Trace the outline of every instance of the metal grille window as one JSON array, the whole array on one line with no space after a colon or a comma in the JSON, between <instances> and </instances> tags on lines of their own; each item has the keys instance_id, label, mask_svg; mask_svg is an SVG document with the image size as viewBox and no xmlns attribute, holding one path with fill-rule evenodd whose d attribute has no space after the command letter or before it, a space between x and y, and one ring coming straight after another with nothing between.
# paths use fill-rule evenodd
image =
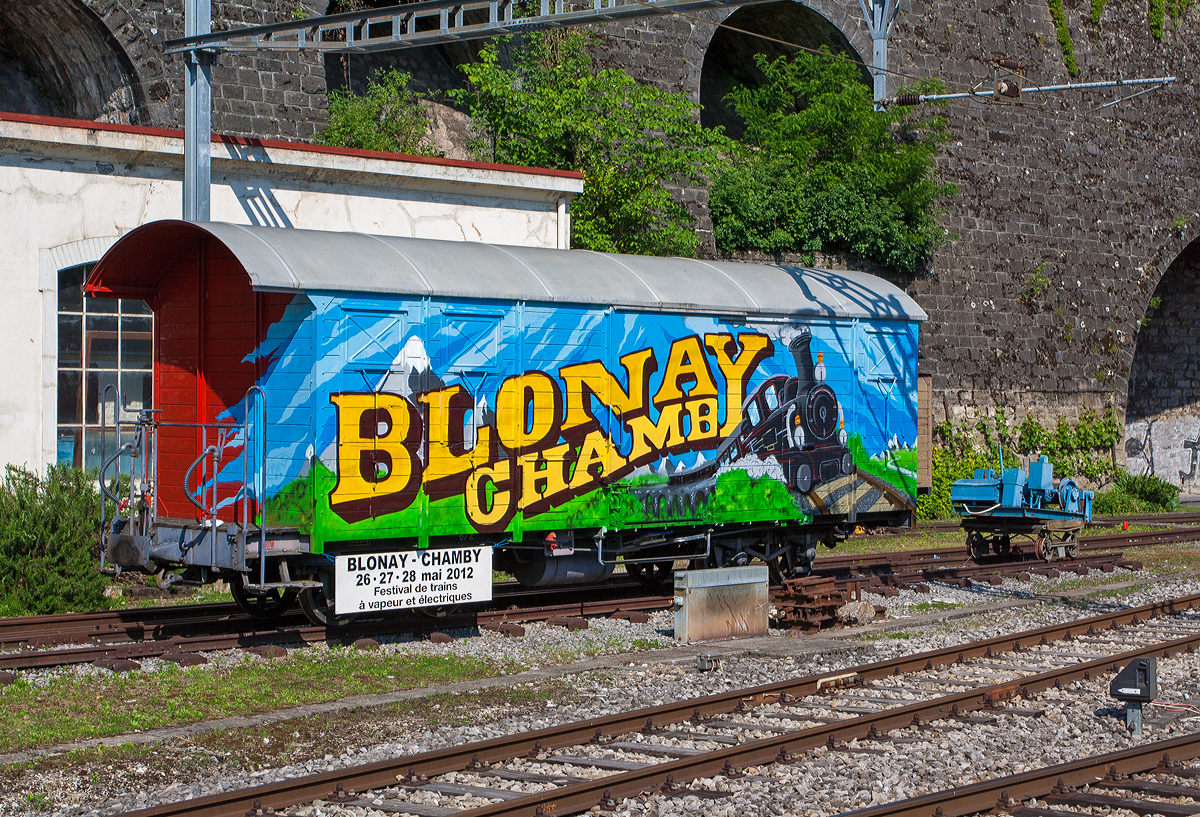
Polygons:
<instances>
[{"instance_id":1,"label":"metal grille window","mask_svg":"<svg viewBox=\"0 0 1200 817\"><path fill-rule=\"evenodd\" d=\"M147 304L140 300L84 297L82 285L93 263L60 270L58 284L57 460L86 468L97 468L101 465L100 428L102 417L109 427L107 455L116 451L117 439L111 430L117 417L118 408L112 389L104 398L106 386L119 387L126 411L122 411L122 419L130 419L140 408L152 406L153 370L153 316Z\"/></svg>"}]
</instances>

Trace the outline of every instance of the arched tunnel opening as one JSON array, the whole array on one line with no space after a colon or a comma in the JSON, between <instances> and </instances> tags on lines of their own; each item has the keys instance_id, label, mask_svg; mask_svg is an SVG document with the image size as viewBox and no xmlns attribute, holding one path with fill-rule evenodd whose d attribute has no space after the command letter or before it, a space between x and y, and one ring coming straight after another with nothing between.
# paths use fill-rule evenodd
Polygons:
<instances>
[{"instance_id":1,"label":"arched tunnel opening","mask_svg":"<svg viewBox=\"0 0 1200 817\"><path fill-rule=\"evenodd\" d=\"M827 45L834 54L844 55L860 63L862 59L841 31L822 15L797 2L785 1L742 7L729 16L714 34L706 51L702 67L700 86L701 122L705 127L724 126L726 134L736 138L742 135L745 125L724 99L736 85L755 87L765 84L766 78L756 65L755 54L763 54L772 60L797 53L789 44L818 49ZM864 83L870 84L870 77L865 67L862 72Z\"/></svg>"},{"instance_id":2,"label":"arched tunnel opening","mask_svg":"<svg viewBox=\"0 0 1200 817\"><path fill-rule=\"evenodd\" d=\"M1133 474L1150 473L1181 487L1184 494L1200 495L1200 334L1195 329L1200 326L1200 239L1195 239L1172 263L1155 289L1138 335L1129 379L1124 450L1127 469Z\"/></svg>"},{"instance_id":3,"label":"arched tunnel opening","mask_svg":"<svg viewBox=\"0 0 1200 817\"><path fill-rule=\"evenodd\" d=\"M140 91L132 65L123 49L97 16L79 0L23 0L19 2L0 3L0 109L11 112L133 124L145 119Z\"/></svg>"}]
</instances>

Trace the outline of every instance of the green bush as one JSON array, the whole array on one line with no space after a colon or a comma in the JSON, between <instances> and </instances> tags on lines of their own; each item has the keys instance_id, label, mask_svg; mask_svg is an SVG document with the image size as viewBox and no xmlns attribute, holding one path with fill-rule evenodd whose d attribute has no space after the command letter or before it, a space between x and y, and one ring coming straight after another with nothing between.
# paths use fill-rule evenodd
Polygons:
<instances>
[{"instance_id":1,"label":"green bush","mask_svg":"<svg viewBox=\"0 0 1200 817\"><path fill-rule=\"evenodd\" d=\"M1117 478L1115 490L1144 503L1154 510L1170 511L1178 508L1180 488L1152 474L1134 475L1122 474Z\"/></svg>"},{"instance_id":2,"label":"green bush","mask_svg":"<svg viewBox=\"0 0 1200 817\"><path fill-rule=\"evenodd\" d=\"M732 161L717 174L709 195L717 248L729 252L744 250L812 252L838 250L873 259L903 273L913 274L948 235L936 216L936 202L956 192L955 186L938 182L936 159L940 145L949 138L947 118L899 105L875 113L871 89L863 83L860 67L825 54L802 53L772 61L760 54L754 59L768 82L758 87L737 86L728 96L738 116L747 123L742 145L733 151ZM925 83L918 92L935 92L935 84Z\"/></svg>"},{"instance_id":3,"label":"green bush","mask_svg":"<svg viewBox=\"0 0 1200 817\"><path fill-rule=\"evenodd\" d=\"M512 67L506 67L497 46L491 43L480 52L478 62L459 66L466 76L467 88L451 92L452 98L469 108L478 136L471 147L479 160L578 171L585 175L584 191L571 204L572 246L601 252L693 256L699 244L692 216L685 205L674 198L667 185L705 185L707 169L726 140L718 133L699 126L696 106L686 94L672 93L639 83L623 70L595 68L588 50L596 36L588 32L573 30L523 35L512 47Z\"/></svg>"},{"instance_id":4,"label":"green bush","mask_svg":"<svg viewBox=\"0 0 1200 817\"><path fill-rule=\"evenodd\" d=\"M1153 510L1143 501L1116 489L1098 492L1093 501L1093 515L1098 516L1118 516L1147 513Z\"/></svg>"},{"instance_id":5,"label":"green bush","mask_svg":"<svg viewBox=\"0 0 1200 817\"><path fill-rule=\"evenodd\" d=\"M1017 430L1016 448L1021 453L1033 456L1045 454L1053 465L1055 477L1083 477L1094 482L1102 482L1119 474L1112 453L1112 447L1123 438L1124 428L1120 418L1112 407L1108 407L1103 417L1090 410L1083 412L1078 422L1072 424L1060 418L1051 432L1031 417L1027 417ZM1002 430L1002 438L1008 433Z\"/></svg>"},{"instance_id":6,"label":"green bush","mask_svg":"<svg viewBox=\"0 0 1200 817\"><path fill-rule=\"evenodd\" d=\"M366 95L358 96L346 90L335 90L329 96L328 125L317 138L321 143L349 148L416 155L437 155L436 150L429 138L429 117L421 102L426 95L409 90L411 75L391 68L377 72L370 78Z\"/></svg>"},{"instance_id":7,"label":"green bush","mask_svg":"<svg viewBox=\"0 0 1200 817\"><path fill-rule=\"evenodd\" d=\"M100 512L97 483L93 475L66 465L50 465L44 477L24 468L8 465L0 487L0 616L47 614L95 609L103 605L108 578L98 571Z\"/></svg>"}]
</instances>

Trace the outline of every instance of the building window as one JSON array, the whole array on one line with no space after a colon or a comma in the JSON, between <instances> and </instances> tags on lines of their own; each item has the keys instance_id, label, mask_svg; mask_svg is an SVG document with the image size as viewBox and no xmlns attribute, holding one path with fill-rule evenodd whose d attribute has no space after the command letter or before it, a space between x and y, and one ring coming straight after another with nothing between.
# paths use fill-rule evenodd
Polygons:
<instances>
[{"instance_id":1,"label":"building window","mask_svg":"<svg viewBox=\"0 0 1200 817\"><path fill-rule=\"evenodd\" d=\"M121 413L121 420L131 420L142 407L152 407L153 369L153 315L147 304L141 300L85 297L82 285L94 263L60 270L58 284L57 460L85 468L97 468L102 464L101 429L102 418L109 428L105 457L115 452L118 445L113 429L118 409L117 400L109 386L118 387L125 409ZM120 442L126 442L133 437L131 432L125 432Z\"/></svg>"}]
</instances>

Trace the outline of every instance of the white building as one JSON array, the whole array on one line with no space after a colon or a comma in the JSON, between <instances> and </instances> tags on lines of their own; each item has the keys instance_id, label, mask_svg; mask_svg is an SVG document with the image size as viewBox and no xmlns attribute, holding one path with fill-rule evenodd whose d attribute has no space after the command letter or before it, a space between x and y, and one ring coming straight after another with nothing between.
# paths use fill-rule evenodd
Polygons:
<instances>
[{"instance_id":1,"label":"white building","mask_svg":"<svg viewBox=\"0 0 1200 817\"><path fill-rule=\"evenodd\" d=\"M82 298L81 282L86 271L125 232L150 221L181 217L183 138L180 132L0 113L0 240L4 246L0 308L0 462L38 468L58 460L97 466L95 436L103 387L119 381L132 409L152 398L153 318L143 303ZM220 136L213 141L212 217L214 221L545 247L568 247L570 202L583 188L582 174Z\"/></svg>"}]
</instances>

